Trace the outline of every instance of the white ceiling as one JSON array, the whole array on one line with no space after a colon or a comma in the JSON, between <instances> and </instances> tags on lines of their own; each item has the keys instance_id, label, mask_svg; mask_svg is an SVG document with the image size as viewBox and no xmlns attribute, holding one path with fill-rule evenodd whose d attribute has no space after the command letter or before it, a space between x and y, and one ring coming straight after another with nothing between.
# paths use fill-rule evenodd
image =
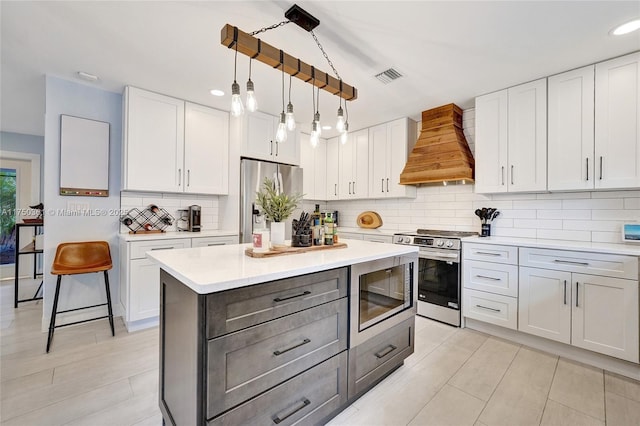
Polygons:
<instances>
[{"instance_id":1,"label":"white ceiling","mask_svg":"<svg viewBox=\"0 0 640 426\"><path fill-rule=\"evenodd\" d=\"M349 104L350 128L354 130L403 116L419 119L421 111L452 102L465 109L473 106L475 96L620 55L640 49L640 31L616 38L608 32L617 25L640 16L640 1L507 1L498 2L418 1L296 1L322 23L314 30L344 81L357 87L360 98ZM285 20L284 13L294 1L163 1L1 2L1 101L0 130L37 135L44 135L44 74L81 82L74 75L81 70L100 76L99 83L85 83L119 93L127 84L228 110L233 69L233 52L220 44L220 30L226 22L248 32ZM309 33L292 23L259 35L263 40L325 71L331 71ZM252 76L261 110L275 114L281 111L280 73L261 63L254 63ZM298 119L307 129L312 117L310 85L293 78L292 99ZM322 91L320 103L323 124L333 124L339 98ZM372 76L392 66L406 75L385 86ZM243 94L248 73L248 57L239 54L238 78ZM208 94L210 88L222 88L227 94L219 99Z\"/></svg>"}]
</instances>

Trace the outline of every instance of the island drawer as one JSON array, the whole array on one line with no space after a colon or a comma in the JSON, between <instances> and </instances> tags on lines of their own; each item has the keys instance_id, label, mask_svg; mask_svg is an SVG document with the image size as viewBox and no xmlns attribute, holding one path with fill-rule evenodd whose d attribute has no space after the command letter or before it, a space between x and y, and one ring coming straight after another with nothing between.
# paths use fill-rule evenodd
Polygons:
<instances>
[{"instance_id":1,"label":"island drawer","mask_svg":"<svg viewBox=\"0 0 640 426\"><path fill-rule=\"evenodd\" d=\"M347 349L348 317L348 298L343 298L208 341L207 348L207 418L211 418L246 401L317 364Z\"/></svg>"},{"instance_id":2,"label":"island drawer","mask_svg":"<svg viewBox=\"0 0 640 426\"><path fill-rule=\"evenodd\" d=\"M184 248L190 248L191 244L190 239L186 238L180 239L170 239L147 241L136 241L130 243L130 252L131 254L130 259L137 259L146 258L146 251L164 250Z\"/></svg>"},{"instance_id":3,"label":"island drawer","mask_svg":"<svg viewBox=\"0 0 640 426\"><path fill-rule=\"evenodd\" d=\"M348 393L351 398L366 390L398 366L402 364L404 359L414 351L415 317L411 317L374 337L349 350L349 376Z\"/></svg>"},{"instance_id":4,"label":"island drawer","mask_svg":"<svg viewBox=\"0 0 640 426\"><path fill-rule=\"evenodd\" d=\"M465 243L463 245L463 258L465 261L472 260L518 265L518 247L512 246L506 246L489 244L475 243Z\"/></svg>"},{"instance_id":5,"label":"island drawer","mask_svg":"<svg viewBox=\"0 0 640 426\"><path fill-rule=\"evenodd\" d=\"M272 424L285 425L307 425L318 424L347 401L347 351L339 354L251 400L208 422L208 426L237 425L251 425L259 426Z\"/></svg>"},{"instance_id":6,"label":"island drawer","mask_svg":"<svg viewBox=\"0 0 640 426\"><path fill-rule=\"evenodd\" d=\"M237 235L230 236L222 236L202 237L192 238L192 248L204 247L225 245L234 244L238 244L238 240L239 240Z\"/></svg>"},{"instance_id":7,"label":"island drawer","mask_svg":"<svg viewBox=\"0 0 640 426\"><path fill-rule=\"evenodd\" d=\"M484 262L470 260L464 262L463 275L463 283L464 287L508 296L518 297L518 266L514 265Z\"/></svg>"},{"instance_id":8,"label":"island drawer","mask_svg":"<svg viewBox=\"0 0 640 426\"><path fill-rule=\"evenodd\" d=\"M348 269L345 267L276 281L253 286L240 288L213 294L207 296L207 311L206 332L208 338L213 338L303 310L347 296L348 292Z\"/></svg>"},{"instance_id":9,"label":"island drawer","mask_svg":"<svg viewBox=\"0 0 640 426\"><path fill-rule=\"evenodd\" d=\"M638 258L634 256L617 255L598 253L546 249L526 248L520 248L520 266L524 266L596 275L627 279L638 280Z\"/></svg>"},{"instance_id":10,"label":"island drawer","mask_svg":"<svg viewBox=\"0 0 640 426\"><path fill-rule=\"evenodd\" d=\"M512 297L473 290L465 288L463 300L463 316L494 324L515 330L517 329L518 311L518 298Z\"/></svg>"}]
</instances>

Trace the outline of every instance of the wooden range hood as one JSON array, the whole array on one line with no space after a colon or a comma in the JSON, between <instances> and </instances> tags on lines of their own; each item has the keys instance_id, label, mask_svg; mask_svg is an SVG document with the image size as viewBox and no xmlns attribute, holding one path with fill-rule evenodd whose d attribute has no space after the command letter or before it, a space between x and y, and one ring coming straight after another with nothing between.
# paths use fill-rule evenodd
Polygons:
<instances>
[{"instance_id":1,"label":"wooden range hood","mask_svg":"<svg viewBox=\"0 0 640 426\"><path fill-rule=\"evenodd\" d=\"M417 141L400 176L400 184L408 185L424 183L430 183L458 181L473 183L475 164L474 159L463 132L462 125L462 110L456 104L449 104L440 107L422 112L422 129Z\"/></svg>"}]
</instances>

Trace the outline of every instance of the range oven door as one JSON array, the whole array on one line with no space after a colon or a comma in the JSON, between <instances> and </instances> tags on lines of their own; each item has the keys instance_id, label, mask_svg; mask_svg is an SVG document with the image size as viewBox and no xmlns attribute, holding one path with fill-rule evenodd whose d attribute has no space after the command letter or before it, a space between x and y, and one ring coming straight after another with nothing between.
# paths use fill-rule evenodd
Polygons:
<instances>
[{"instance_id":1,"label":"range oven door","mask_svg":"<svg viewBox=\"0 0 640 426\"><path fill-rule=\"evenodd\" d=\"M418 300L424 302L450 309L460 310L460 255L459 251L455 250L450 251L421 248L419 256L418 285Z\"/></svg>"},{"instance_id":2,"label":"range oven door","mask_svg":"<svg viewBox=\"0 0 640 426\"><path fill-rule=\"evenodd\" d=\"M351 298L350 305L350 346L353 347L382 332L416 314L417 275L418 259L417 253L414 255L398 256L357 264L351 266L350 294Z\"/></svg>"}]
</instances>

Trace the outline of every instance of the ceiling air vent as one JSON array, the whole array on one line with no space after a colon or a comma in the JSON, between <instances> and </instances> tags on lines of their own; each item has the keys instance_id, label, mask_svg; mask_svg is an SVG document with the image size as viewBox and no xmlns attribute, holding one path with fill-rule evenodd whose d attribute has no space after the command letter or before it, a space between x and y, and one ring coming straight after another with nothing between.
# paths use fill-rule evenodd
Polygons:
<instances>
[{"instance_id":1,"label":"ceiling air vent","mask_svg":"<svg viewBox=\"0 0 640 426\"><path fill-rule=\"evenodd\" d=\"M393 68L390 68L374 76L384 84L387 84L401 77L403 75Z\"/></svg>"}]
</instances>

